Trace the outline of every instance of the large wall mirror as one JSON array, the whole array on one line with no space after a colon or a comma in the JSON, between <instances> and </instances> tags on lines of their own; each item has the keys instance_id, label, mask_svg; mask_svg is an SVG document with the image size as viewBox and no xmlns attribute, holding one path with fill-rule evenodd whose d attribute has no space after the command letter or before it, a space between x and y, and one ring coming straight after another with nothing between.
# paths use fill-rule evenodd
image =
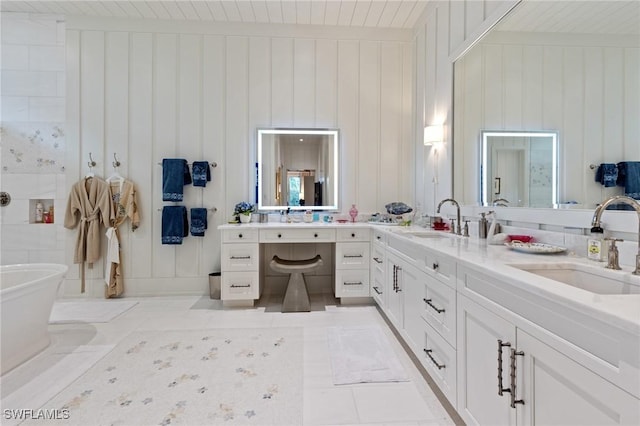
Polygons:
<instances>
[{"instance_id":1,"label":"large wall mirror","mask_svg":"<svg viewBox=\"0 0 640 426\"><path fill-rule=\"evenodd\" d=\"M557 134L553 132L481 131L481 164L480 184L483 205L504 206L521 206L550 208L557 204Z\"/></svg>"},{"instance_id":2,"label":"large wall mirror","mask_svg":"<svg viewBox=\"0 0 640 426\"><path fill-rule=\"evenodd\" d=\"M590 166L594 164L640 160L640 53L640 1L553 1L523 0L454 64L454 198L467 205L491 204L493 193L483 194L479 180L484 166L480 146L483 130L551 131L558 134L558 171L557 202L564 207L591 209L608 197L623 193L623 187L606 188L595 181L595 172ZM549 207L548 203L531 203L524 197L509 195L509 206L536 207ZM502 154L513 156L517 153L504 150Z\"/></svg>"},{"instance_id":3,"label":"large wall mirror","mask_svg":"<svg viewBox=\"0 0 640 426\"><path fill-rule=\"evenodd\" d=\"M263 211L288 209L295 210L338 210L339 154L338 144L339 132L333 129L257 129L258 180L258 209Z\"/></svg>"}]
</instances>

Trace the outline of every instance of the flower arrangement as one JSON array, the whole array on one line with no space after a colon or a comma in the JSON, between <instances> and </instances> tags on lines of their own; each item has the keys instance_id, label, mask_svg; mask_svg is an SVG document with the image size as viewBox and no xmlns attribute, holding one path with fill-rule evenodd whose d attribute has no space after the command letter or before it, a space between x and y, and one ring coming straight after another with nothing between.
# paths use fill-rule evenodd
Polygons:
<instances>
[{"instance_id":1,"label":"flower arrangement","mask_svg":"<svg viewBox=\"0 0 640 426\"><path fill-rule=\"evenodd\" d=\"M250 203L243 201L235 205L234 214L234 215L238 215L242 214L248 216L254 211L254 205Z\"/></svg>"}]
</instances>

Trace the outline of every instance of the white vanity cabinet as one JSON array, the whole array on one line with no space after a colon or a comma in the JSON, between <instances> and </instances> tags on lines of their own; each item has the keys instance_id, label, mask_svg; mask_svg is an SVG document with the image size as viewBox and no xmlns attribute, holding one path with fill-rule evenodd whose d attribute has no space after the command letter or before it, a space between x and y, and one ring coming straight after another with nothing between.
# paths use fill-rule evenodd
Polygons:
<instances>
[{"instance_id":1,"label":"white vanity cabinet","mask_svg":"<svg viewBox=\"0 0 640 426\"><path fill-rule=\"evenodd\" d=\"M337 229L335 239L336 243L335 248L335 295L338 298L353 297L370 297L370 283L369 279L370 275L370 232L368 228L364 227L353 228L341 228Z\"/></svg>"},{"instance_id":2,"label":"white vanity cabinet","mask_svg":"<svg viewBox=\"0 0 640 426\"><path fill-rule=\"evenodd\" d=\"M383 232L374 229L372 232L371 245L370 275L371 283L371 289L370 294L378 305L383 309L386 307L386 295L387 291L386 278L386 237Z\"/></svg>"},{"instance_id":3,"label":"white vanity cabinet","mask_svg":"<svg viewBox=\"0 0 640 426\"><path fill-rule=\"evenodd\" d=\"M221 299L231 301L243 300L252 302L260 297L259 257L259 239L257 229L239 228L222 230L221 270Z\"/></svg>"},{"instance_id":4,"label":"white vanity cabinet","mask_svg":"<svg viewBox=\"0 0 640 426\"><path fill-rule=\"evenodd\" d=\"M462 270L461 289L464 294L458 296L458 329L457 334L458 392L457 411L468 425L527 425L540 424L609 425L624 424L635 425L640 423L640 401L587 367L593 360L593 355L550 333L470 289L465 285L485 281L487 295L496 281L470 271ZM479 283L475 288L483 293Z\"/></svg>"}]
</instances>

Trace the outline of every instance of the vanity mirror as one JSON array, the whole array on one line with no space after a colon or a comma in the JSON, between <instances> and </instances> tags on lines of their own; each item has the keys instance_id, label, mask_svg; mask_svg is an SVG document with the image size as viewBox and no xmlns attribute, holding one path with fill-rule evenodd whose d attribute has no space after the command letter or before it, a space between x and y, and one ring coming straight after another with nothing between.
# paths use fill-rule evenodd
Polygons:
<instances>
[{"instance_id":1,"label":"vanity mirror","mask_svg":"<svg viewBox=\"0 0 640 426\"><path fill-rule=\"evenodd\" d=\"M491 203L492 199L483 193L479 178L486 169L480 147L483 130L554 131L558 136L557 202L561 205L589 209L610 196L623 193L621 187L606 188L596 182L592 164L638 161L640 157L640 120L640 97L628 95L640 91L640 1L552 1L523 0L473 47L454 63L454 198L465 204ZM552 207L548 204L529 203L524 196L521 204L505 195L509 206L536 207Z\"/></svg>"},{"instance_id":2,"label":"vanity mirror","mask_svg":"<svg viewBox=\"0 0 640 426\"><path fill-rule=\"evenodd\" d=\"M553 132L485 131L481 131L481 164L480 187L483 205L506 206L553 207L557 202L557 134Z\"/></svg>"},{"instance_id":3,"label":"vanity mirror","mask_svg":"<svg viewBox=\"0 0 640 426\"><path fill-rule=\"evenodd\" d=\"M339 154L338 144L339 132L334 129L264 129L257 129L258 187L258 209L262 211L289 209L294 210L338 210Z\"/></svg>"}]
</instances>

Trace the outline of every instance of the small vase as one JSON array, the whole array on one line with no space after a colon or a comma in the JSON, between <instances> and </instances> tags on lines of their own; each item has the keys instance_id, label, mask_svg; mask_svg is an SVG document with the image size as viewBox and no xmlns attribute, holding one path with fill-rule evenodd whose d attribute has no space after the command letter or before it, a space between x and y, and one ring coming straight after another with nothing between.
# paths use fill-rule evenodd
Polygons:
<instances>
[{"instance_id":1,"label":"small vase","mask_svg":"<svg viewBox=\"0 0 640 426\"><path fill-rule=\"evenodd\" d=\"M245 214L242 213L238 215L240 220L240 223L247 223L251 222L251 213L247 214L249 215Z\"/></svg>"},{"instance_id":2,"label":"small vase","mask_svg":"<svg viewBox=\"0 0 640 426\"><path fill-rule=\"evenodd\" d=\"M350 210L349 209L349 214L352 220L354 223L358 215L358 211L355 204L352 204L352 206Z\"/></svg>"}]
</instances>

